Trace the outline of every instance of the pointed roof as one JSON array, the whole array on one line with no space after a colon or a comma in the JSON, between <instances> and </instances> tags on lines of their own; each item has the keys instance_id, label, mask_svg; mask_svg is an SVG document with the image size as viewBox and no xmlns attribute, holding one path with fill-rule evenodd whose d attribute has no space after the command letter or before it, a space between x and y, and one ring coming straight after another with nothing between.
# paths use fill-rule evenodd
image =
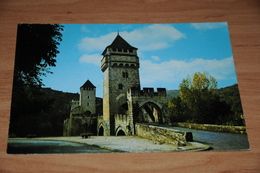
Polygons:
<instances>
[{"instance_id":1,"label":"pointed roof","mask_svg":"<svg viewBox=\"0 0 260 173\"><path fill-rule=\"evenodd\" d=\"M138 49L132 46L119 35L119 32L117 36L112 43L108 46L106 48L103 52L102 54L103 56L107 48L120 48L129 49L133 49L137 50Z\"/></svg>"},{"instance_id":2,"label":"pointed roof","mask_svg":"<svg viewBox=\"0 0 260 173\"><path fill-rule=\"evenodd\" d=\"M80 88L96 88L88 79Z\"/></svg>"}]
</instances>

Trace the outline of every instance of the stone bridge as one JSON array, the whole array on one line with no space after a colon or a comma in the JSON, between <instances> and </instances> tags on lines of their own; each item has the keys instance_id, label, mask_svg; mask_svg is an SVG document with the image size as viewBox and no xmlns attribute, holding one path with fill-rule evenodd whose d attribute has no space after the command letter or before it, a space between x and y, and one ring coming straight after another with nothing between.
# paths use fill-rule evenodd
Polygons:
<instances>
[{"instance_id":1,"label":"stone bridge","mask_svg":"<svg viewBox=\"0 0 260 173\"><path fill-rule=\"evenodd\" d=\"M123 105L127 105L127 109L124 114L120 113L114 115L112 120L111 120L114 127L109 128L114 128L113 130L116 136L123 135L136 135L136 130L135 123L155 123L160 124L164 123L166 118L166 114L164 109L167 104L166 95L166 88L157 88L157 92L152 88L145 88L142 90L133 87L127 91L127 102ZM99 117L98 124L98 135L103 135L104 128L107 124Z\"/></svg>"}]
</instances>

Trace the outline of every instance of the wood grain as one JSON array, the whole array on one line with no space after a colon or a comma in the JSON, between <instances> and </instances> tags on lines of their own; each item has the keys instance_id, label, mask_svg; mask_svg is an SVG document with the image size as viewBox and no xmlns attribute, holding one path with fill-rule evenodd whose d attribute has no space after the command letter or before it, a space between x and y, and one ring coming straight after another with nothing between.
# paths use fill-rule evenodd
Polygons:
<instances>
[{"instance_id":1,"label":"wood grain","mask_svg":"<svg viewBox=\"0 0 260 173\"><path fill-rule=\"evenodd\" d=\"M260 6L260 0L254 0L169 0L133 0L129 1L117 0L55 0L51 1L29 0L0 0L0 56L1 60L0 69L0 166L0 172L54 172L52 173L65 172L251 172L260 172L260 143L259 139L260 109ZM197 22L228 22L230 31L233 52L246 121L250 143L250 151L211 152L167 153L125 154L69 154L37 155L6 155L7 135L8 131L12 84L12 80L16 39L16 28L18 23L194 23Z\"/></svg>"}]
</instances>

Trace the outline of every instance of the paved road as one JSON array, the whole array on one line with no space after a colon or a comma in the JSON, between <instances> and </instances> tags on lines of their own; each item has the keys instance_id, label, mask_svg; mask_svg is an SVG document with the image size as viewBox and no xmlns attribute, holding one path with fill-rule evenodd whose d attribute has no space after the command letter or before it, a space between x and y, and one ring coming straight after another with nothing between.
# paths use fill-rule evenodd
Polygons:
<instances>
[{"instance_id":1,"label":"paved road","mask_svg":"<svg viewBox=\"0 0 260 173\"><path fill-rule=\"evenodd\" d=\"M136 148L137 149L143 149L138 152L144 152L144 149L147 149L146 152L155 150L167 152L175 150L172 146L155 145L153 142L144 141L140 141L140 139L132 139L127 136L127 140L122 138L116 137L94 137L89 140L85 141L92 145L84 144L80 143L60 141L33 139L9 139L8 142L8 150L7 150L9 154L25 154L62 153L103 153L120 152L124 151L133 152L132 150L129 151L125 149L127 148L131 149L131 147L135 149L134 151L137 152ZM249 149L249 145L247 135L226 133L213 132L184 128L167 126L167 128L183 131L187 131L192 132L194 141L211 146L213 151L241 150L245 150ZM105 147L118 149L113 151L95 146L93 144ZM79 137L75 137L72 141L80 141L84 140ZM131 137L134 138L134 136Z\"/></svg>"},{"instance_id":2,"label":"paved road","mask_svg":"<svg viewBox=\"0 0 260 173\"><path fill-rule=\"evenodd\" d=\"M247 135L243 134L223 133L218 132L214 132L199 130L185 128L177 127L171 127L167 126L167 128L183 131L190 132L192 132L194 141L197 142L204 144L209 145L214 149L211 150L215 151L219 151L236 150L244 150L249 149L249 144L248 140Z\"/></svg>"},{"instance_id":3,"label":"paved road","mask_svg":"<svg viewBox=\"0 0 260 173\"><path fill-rule=\"evenodd\" d=\"M78 143L61 141L47 141L43 140L23 139L9 139L8 142L7 154L45 154L52 153L50 154L61 153L104 153L121 152L119 151L113 151L106 149L101 148L96 146Z\"/></svg>"}]
</instances>

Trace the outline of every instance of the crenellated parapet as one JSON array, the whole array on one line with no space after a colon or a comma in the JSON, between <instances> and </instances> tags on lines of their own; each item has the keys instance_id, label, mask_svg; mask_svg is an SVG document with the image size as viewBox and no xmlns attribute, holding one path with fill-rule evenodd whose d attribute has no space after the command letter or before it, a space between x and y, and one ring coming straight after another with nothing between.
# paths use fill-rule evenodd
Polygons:
<instances>
[{"instance_id":1,"label":"crenellated parapet","mask_svg":"<svg viewBox=\"0 0 260 173\"><path fill-rule=\"evenodd\" d=\"M143 88L143 90L139 90L138 88L133 87L129 89L128 88L127 93L128 107L129 115L132 115L133 119L138 122L148 122L161 123L165 122L165 115L164 108L167 103L166 93L166 89L164 88L157 88L156 92L153 88Z\"/></svg>"},{"instance_id":2,"label":"crenellated parapet","mask_svg":"<svg viewBox=\"0 0 260 173\"><path fill-rule=\"evenodd\" d=\"M79 100L72 100L71 103L71 110L73 110L75 108L79 106Z\"/></svg>"},{"instance_id":3,"label":"crenellated parapet","mask_svg":"<svg viewBox=\"0 0 260 173\"><path fill-rule=\"evenodd\" d=\"M123 114L115 114L114 119L115 117L115 122L119 124L123 124L128 125L129 124L129 120L127 115Z\"/></svg>"},{"instance_id":4,"label":"crenellated parapet","mask_svg":"<svg viewBox=\"0 0 260 173\"><path fill-rule=\"evenodd\" d=\"M130 97L130 95L133 97L141 97L139 96L146 97L166 97L166 88L157 88L155 92L154 88L143 88L143 90L139 90L138 88L133 87L129 89L128 89L127 93Z\"/></svg>"}]
</instances>

